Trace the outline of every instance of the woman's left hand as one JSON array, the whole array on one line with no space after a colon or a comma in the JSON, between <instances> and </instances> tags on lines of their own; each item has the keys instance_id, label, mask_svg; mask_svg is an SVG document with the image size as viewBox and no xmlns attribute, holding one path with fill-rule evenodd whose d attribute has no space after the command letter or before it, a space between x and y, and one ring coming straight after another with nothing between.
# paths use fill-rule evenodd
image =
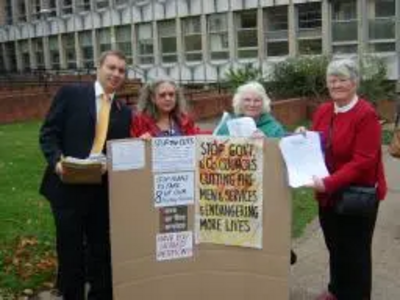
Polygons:
<instances>
[{"instance_id":1,"label":"woman's left hand","mask_svg":"<svg viewBox=\"0 0 400 300\"><path fill-rule=\"evenodd\" d=\"M255 130L251 136L253 138L265 138L266 136L261 130L257 129L256 132Z\"/></svg>"},{"instance_id":2,"label":"woman's left hand","mask_svg":"<svg viewBox=\"0 0 400 300\"><path fill-rule=\"evenodd\" d=\"M309 184L305 185L305 187L313 188L315 191L320 192L324 192L326 191L324 183L322 179L316 176L313 176L313 182Z\"/></svg>"}]
</instances>

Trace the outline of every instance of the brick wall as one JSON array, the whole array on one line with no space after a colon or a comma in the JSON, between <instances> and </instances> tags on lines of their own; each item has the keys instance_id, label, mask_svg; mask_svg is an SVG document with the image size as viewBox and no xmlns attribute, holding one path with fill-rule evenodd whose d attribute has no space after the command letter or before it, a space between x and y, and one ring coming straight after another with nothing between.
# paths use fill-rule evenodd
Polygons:
<instances>
[{"instance_id":1,"label":"brick wall","mask_svg":"<svg viewBox=\"0 0 400 300\"><path fill-rule=\"evenodd\" d=\"M46 92L41 91L36 93L9 94L0 96L0 124L32 120L42 119L49 108L52 98L58 88L53 87ZM231 111L231 95L225 94L219 94L213 91L194 94L188 98L190 109L195 120L200 120L218 117L225 111ZM293 99L277 101L272 103L272 111L276 118L285 125L294 125L308 118L307 100L303 99Z\"/></svg>"},{"instance_id":2,"label":"brick wall","mask_svg":"<svg viewBox=\"0 0 400 300\"><path fill-rule=\"evenodd\" d=\"M377 106L376 107L377 111L381 118L386 120L390 122L394 122L395 121L396 109L396 101L386 100L382 100L377 102Z\"/></svg>"}]
</instances>

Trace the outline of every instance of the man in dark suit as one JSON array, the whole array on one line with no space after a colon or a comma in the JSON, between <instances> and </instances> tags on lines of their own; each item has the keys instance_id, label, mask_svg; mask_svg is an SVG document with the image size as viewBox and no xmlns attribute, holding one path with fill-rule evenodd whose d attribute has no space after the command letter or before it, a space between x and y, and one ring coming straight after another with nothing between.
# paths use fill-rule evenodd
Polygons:
<instances>
[{"instance_id":1,"label":"man in dark suit","mask_svg":"<svg viewBox=\"0 0 400 300\"><path fill-rule=\"evenodd\" d=\"M131 112L129 108L113 99L115 91L119 88L125 79L126 65L125 55L118 51L108 51L101 55L98 65L96 82L88 85L74 85L61 87L56 95L40 131L40 145L48 165L45 172L40 191L50 202L55 221L57 238L57 250L59 266L59 289L65 300L79 300L84 299L85 290L84 286L86 277L90 282L89 299L112 299L111 266L109 228L109 207L107 174L102 175L102 184L68 184L63 182L62 177L64 172L61 161L63 157L69 156L84 159L93 154L97 155L103 153L107 140L130 137L129 130L131 119ZM88 255L84 255L87 246Z\"/></svg>"}]
</instances>

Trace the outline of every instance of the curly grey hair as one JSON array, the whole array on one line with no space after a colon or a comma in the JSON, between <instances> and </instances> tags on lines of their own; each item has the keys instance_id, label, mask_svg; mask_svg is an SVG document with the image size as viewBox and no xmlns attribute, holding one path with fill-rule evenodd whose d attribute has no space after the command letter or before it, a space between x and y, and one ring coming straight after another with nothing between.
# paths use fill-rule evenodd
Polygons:
<instances>
[{"instance_id":1,"label":"curly grey hair","mask_svg":"<svg viewBox=\"0 0 400 300\"><path fill-rule=\"evenodd\" d=\"M149 82L141 89L138 101L138 111L143 112L147 114L156 120L158 119L159 115L157 108L154 103L153 100L157 92L158 87L162 84L165 83L171 84L175 89L176 104L174 108L171 113L172 117L179 119L179 116L187 112L187 103L180 88L172 79L164 78L159 78Z\"/></svg>"},{"instance_id":2,"label":"curly grey hair","mask_svg":"<svg viewBox=\"0 0 400 300\"><path fill-rule=\"evenodd\" d=\"M262 100L263 105L262 109L262 113L269 113L270 111L270 105L271 101L264 88L259 82L253 81L252 81L238 87L232 101L233 102L232 107L233 105L234 114L239 115L243 114L243 95L248 92L252 92L256 93L258 97Z\"/></svg>"},{"instance_id":3,"label":"curly grey hair","mask_svg":"<svg viewBox=\"0 0 400 300\"><path fill-rule=\"evenodd\" d=\"M353 81L357 83L358 85L359 79L359 73L357 64L354 60L347 58L343 59L340 59L331 61L327 67L326 76L337 76L344 79L348 79Z\"/></svg>"}]
</instances>

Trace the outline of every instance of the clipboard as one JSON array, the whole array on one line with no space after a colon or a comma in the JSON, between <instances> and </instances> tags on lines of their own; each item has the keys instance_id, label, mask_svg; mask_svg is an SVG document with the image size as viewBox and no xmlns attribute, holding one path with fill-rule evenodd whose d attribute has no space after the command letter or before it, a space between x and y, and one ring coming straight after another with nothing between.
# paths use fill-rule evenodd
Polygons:
<instances>
[{"instance_id":1,"label":"clipboard","mask_svg":"<svg viewBox=\"0 0 400 300\"><path fill-rule=\"evenodd\" d=\"M65 161L61 161L64 172L61 178L64 183L73 184L100 184L102 181L102 162L95 162L87 163L83 164L79 163Z\"/></svg>"}]
</instances>

